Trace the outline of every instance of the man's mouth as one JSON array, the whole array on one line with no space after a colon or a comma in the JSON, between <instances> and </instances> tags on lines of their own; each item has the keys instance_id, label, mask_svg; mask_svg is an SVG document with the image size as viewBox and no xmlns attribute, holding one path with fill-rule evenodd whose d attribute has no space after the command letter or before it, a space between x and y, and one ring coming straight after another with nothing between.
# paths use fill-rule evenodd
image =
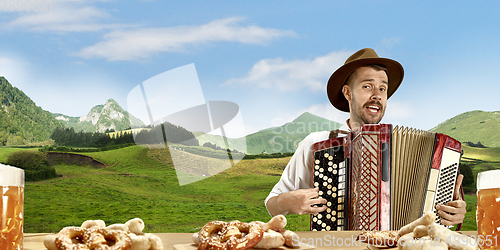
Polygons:
<instances>
[{"instance_id":1,"label":"man's mouth","mask_svg":"<svg viewBox=\"0 0 500 250\"><path fill-rule=\"evenodd\" d=\"M380 107L375 105L370 105L365 108L372 113L378 113L380 111Z\"/></svg>"}]
</instances>

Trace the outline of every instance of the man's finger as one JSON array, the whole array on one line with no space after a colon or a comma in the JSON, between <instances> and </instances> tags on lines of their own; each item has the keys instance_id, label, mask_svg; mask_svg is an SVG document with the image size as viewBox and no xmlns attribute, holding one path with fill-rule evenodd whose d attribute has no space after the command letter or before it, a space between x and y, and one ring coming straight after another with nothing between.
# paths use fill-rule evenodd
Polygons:
<instances>
[{"instance_id":1,"label":"man's finger","mask_svg":"<svg viewBox=\"0 0 500 250\"><path fill-rule=\"evenodd\" d=\"M453 214L457 212L457 208L449 205L437 205L436 207L438 211L446 212L449 213L453 213Z\"/></svg>"},{"instance_id":2,"label":"man's finger","mask_svg":"<svg viewBox=\"0 0 500 250\"><path fill-rule=\"evenodd\" d=\"M462 181L464 176L461 174L460 173L457 177L457 181L456 181L454 193L453 198L455 200L460 200L462 199L460 193L460 187L462 183Z\"/></svg>"},{"instance_id":3,"label":"man's finger","mask_svg":"<svg viewBox=\"0 0 500 250\"><path fill-rule=\"evenodd\" d=\"M311 207L311 209L310 213L313 214L319 214L317 213L322 212L326 210L327 208L326 206L322 206L320 207Z\"/></svg>"}]
</instances>

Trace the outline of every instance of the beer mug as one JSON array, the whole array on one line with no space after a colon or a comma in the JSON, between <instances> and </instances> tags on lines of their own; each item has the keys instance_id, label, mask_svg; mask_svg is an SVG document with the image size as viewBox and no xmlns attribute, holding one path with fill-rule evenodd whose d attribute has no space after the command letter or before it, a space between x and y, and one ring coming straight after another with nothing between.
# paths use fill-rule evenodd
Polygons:
<instances>
[{"instance_id":1,"label":"beer mug","mask_svg":"<svg viewBox=\"0 0 500 250\"><path fill-rule=\"evenodd\" d=\"M0 189L1 193L0 206L0 250L23 250L23 212L24 190L24 171L21 169L1 164L0 165Z\"/></svg>"},{"instance_id":2,"label":"beer mug","mask_svg":"<svg viewBox=\"0 0 500 250\"><path fill-rule=\"evenodd\" d=\"M483 249L500 249L500 245L498 241L500 237L500 170L490 170L492 171L479 172L477 178L477 206L476 215L478 231L478 245Z\"/></svg>"}]
</instances>

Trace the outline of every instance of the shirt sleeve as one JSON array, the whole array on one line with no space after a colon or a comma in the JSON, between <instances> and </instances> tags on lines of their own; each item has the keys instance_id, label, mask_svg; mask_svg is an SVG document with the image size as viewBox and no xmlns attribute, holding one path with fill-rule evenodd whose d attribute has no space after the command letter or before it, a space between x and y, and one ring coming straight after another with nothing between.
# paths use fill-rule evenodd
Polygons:
<instances>
[{"instance_id":1,"label":"shirt sleeve","mask_svg":"<svg viewBox=\"0 0 500 250\"><path fill-rule=\"evenodd\" d=\"M267 203L270 198L280 195L280 194L295 190L311 188L312 179L313 153L313 146L315 142L317 142L328 139L329 131L323 131L310 134L304 140L300 142L293 156L285 168L279 181L273 188L268 196L265 200L266 208L267 210Z\"/></svg>"}]
</instances>

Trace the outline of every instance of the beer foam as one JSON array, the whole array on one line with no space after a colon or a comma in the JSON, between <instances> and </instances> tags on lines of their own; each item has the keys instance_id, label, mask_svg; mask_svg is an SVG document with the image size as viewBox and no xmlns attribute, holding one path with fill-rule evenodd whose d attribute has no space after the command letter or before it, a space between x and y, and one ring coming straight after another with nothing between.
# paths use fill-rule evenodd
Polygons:
<instances>
[{"instance_id":1,"label":"beer foam","mask_svg":"<svg viewBox=\"0 0 500 250\"><path fill-rule=\"evenodd\" d=\"M479 172L477 176L477 190L486 189L496 188L500 188L500 182L499 184L500 176L500 170L491 170L489 171Z\"/></svg>"},{"instance_id":2,"label":"beer foam","mask_svg":"<svg viewBox=\"0 0 500 250\"><path fill-rule=\"evenodd\" d=\"M0 186L15 186L24 187L25 178L24 171L22 169L14 167L8 165L0 164Z\"/></svg>"}]
</instances>

